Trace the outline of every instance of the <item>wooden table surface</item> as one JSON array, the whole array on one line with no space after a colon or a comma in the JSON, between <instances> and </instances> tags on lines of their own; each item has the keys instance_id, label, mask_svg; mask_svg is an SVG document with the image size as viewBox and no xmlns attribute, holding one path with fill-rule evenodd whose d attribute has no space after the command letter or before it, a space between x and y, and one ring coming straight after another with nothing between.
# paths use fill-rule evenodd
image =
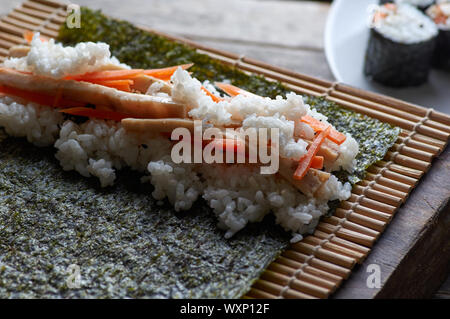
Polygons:
<instances>
[{"instance_id":1,"label":"wooden table surface","mask_svg":"<svg viewBox=\"0 0 450 319\"><path fill-rule=\"evenodd\" d=\"M110 1L104 0L78 0L74 3L88 6L95 9L101 9L106 14L173 34L184 37L206 45L245 55L271 64L328 80L334 80L327 63L324 52L323 37L326 20L330 5L326 3L313 1L238 0L145 0ZM0 5L0 16L7 13L22 2L21 0L11 0ZM435 295L436 298L450 298L450 278ZM352 295L341 292L336 295L352 297ZM387 228L394 228L394 224Z\"/></svg>"}]
</instances>

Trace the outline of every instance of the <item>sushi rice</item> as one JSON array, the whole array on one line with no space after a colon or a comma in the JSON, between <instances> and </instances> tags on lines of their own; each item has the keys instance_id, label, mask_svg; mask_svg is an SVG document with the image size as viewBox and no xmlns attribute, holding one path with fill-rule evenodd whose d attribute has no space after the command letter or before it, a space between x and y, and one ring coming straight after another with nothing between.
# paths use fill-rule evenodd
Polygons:
<instances>
[{"instance_id":1,"label":"sushi rice","mask_svg":"<svg viewBox=\"0 0 450 319\"><path fill-rule=\"evenodd\" d=\"M56 156L64 170L74 170L87 177L94 176L98 178L102 187L113 186L116 177L115 172L127 166L142 173L141 183L149 182L155 187L151 195L160 203L166 198L176 211L189 210L196 201L203 198L217 217L219 227L225 230L225 237L229 238L242 229L249 223L259 222L268 214L273 213L277 224L293 234L292 241L302 240L302 235L313 232L321 216L328 212L328 202L332 200L347 200L351 194L351 184L342 184L333 174L315 197L307 197L286 180L274 175L262 175L257 167L243 164L226 165L174 163L171 157L172 141L158 134L140 134L125 130L119 122L91 119L81 124L68 120L55 108L28 102L17 97L0 96L0 125L9 136L24 137L30 142L38 146L55 146ZM307 114L326 122L326 117L315 111L305 104L301 96L293 93L274 99L251 96L238 96L230 100L216 103L201 90L202 85L210 87L210 83L201 83L180 68L172 76L172 99L194 106L189 114L192 118L205 119L214 124L228 123L231 118L241 118L245 127L280 127L280 153L298 159L306 153L306 144L302 139L294 140L294 119ZM63 47L53 41L41 42L35 34L28 56L21 58L8 58L3 65L15 69L56 78L100 70L109 64L120 65L119 61L110 55L109 46L104 43L80 43L73 47ZM346 141L340 145L335 145L341 155L329 170L353 170L359 145L348 133Z\"/></svg>"}]
</instances>

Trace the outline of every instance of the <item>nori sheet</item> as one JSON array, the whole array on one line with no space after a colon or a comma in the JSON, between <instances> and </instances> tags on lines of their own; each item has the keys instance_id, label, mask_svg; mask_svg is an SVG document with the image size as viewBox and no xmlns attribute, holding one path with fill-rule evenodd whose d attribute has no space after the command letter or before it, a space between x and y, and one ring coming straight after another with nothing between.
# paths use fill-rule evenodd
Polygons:
<instances>
[{"instance_id":1,"label":"nori sheet","mask_svg":"<svg viewBox=\"0 0 450 319\"><path fill-rule=\"evenodd\" d=\"M440 28L439 31L436 48L433 55L433 59L432 64L434 67L448 71L450 71L450 30L445 30Z\"/></svg>"},{"instance_id":2,"label":"nori sheet","mask_svg":"<svg viewBox=\"0 0 450 319\"><path fill-rule=\"evenodd\" d=\"M139 183L139 174L128 170L119 171L116 186L101 190L95 178L87 179L74 172L64 172L54 157L54 148L36 148L22 139L6 138L0 145L0 297L82 298L86 297L105 298L137 297L156 298L234 298L243 295L264 269L288 244L290 236L276 226L272 217L268 216L262 223L252 224L229 240L223 239L223 232L217 229L215 216L201 199L189 212L175 213L170 205L158 206L151 196L152 185ZM82 30L61 28L59 40L67 45L83 41L103 41L110 44L112 53L122 61L138 68L150 68L192 62L196 65L190 69L199 80L222 81L228 79L234 84L257 94L273 97L289 92L281 83L269 81L259 76L251 76L222 64L188 47L139 30L127 22L110 19L97 12L82 7ZM381 159L397 137L399 130L389 125L345 109L319 98L306 97L307 102L329 117L330 122L340 130L352 133L360 144L357 173L339 177L355 182L362 177L367 166ZM81 289L68 289L66 282L69 276L67 269L73 263L81 267Z\"/></svg>"},{"instance_id":3,"label":"nori sheet","mask_svg":"<svg viewBox=\"0 0 450 319\"><path fill-rule=\"evenodd\" d=\"M97 179L87 179L74 172L64 172L55 158L53 148L37 148L23 139L7 138L0 145L0 298L232 298L237 298L246 292L261 272L289 242L289 235L274 225L274 219L268 218L260 224L253 224L230 240L224 239L223 232L217 229L215 216L204 202L199 201L190 212L175 213L169 204L159 207L151 196L152 185L139 183L139 174L126 170L119 173L116 186L100 190ZM68 266L75 263L80 267L81 285L80 289L70 289L65 282L69 279Z\"/></svg>"}]
</instances>

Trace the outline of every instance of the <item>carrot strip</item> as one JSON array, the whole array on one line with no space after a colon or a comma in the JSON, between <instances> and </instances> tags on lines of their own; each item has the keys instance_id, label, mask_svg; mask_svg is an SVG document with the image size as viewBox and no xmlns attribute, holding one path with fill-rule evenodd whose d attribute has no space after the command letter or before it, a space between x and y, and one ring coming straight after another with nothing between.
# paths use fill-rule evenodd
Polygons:
<instances>
[{"instance_id":1,"label":"carrot strip","mask_svg":"<svg viewBox=\"0 0 450 319\"><path fill-rule=\"evenodd\" d=\"M72 80L89 82L104 81L119 80L130 79L144 73L144 69L134 69L126 70L116 70L100 71L88 73L81 75L68 76L64 79Z\"/></svg>"},{"instance_id":2,"label":"carrot strip","mask_svg":"<svg viewBox=\"0 0 450 319\"><path fill-rule=\"evenodd\" d=\"M187 64L165 68L143 70L145 69L137 69L115 70L99 71L88 73L81 75L66 76L65 79L90 82L99 81L124 80L131 79L139 75L143 74L155 77L156 78L167 79L171 77L176 70L180 67L183 69L187 69L194 64Z\"/></svg>"},{"instance_id":3,"label":"carrot strip","mask_svg":"<svg viewBox=\"0 0 450 319\"><path fill-rule=\"evenodd\" d=\"M63 109L59 111L66 114L67 114L92 118L96 118L100 119L109 120L120 121L125 118L129 118L132 116L125 114L121 113L112 111L94 109L90 108L82 107L75 107L73 108Z\"/></svg>"},{"instance_id":4,"label":"carrot strip","mask_svg":"<svg viewBox=\"0 0 450 319\"><path fill-rule=\"evenodd\" d=\"M306 115L301 118L301 121L311 126L315 132L320 132L326 129L329 125L326 124L308 115ZM332 128L328 137L328 139L329 139L339 145L343 143L346 139L346 135Z\"/></svg>"},{"instance_id":5,"label":"carrot strip","mask_svg":"<svg viewBox=\"0 0 450 319\"><path fill-rule=\"evenodd\" d=\"M180 66L183 70L186 70L190 68L194 64L190 63L192 64L187 64L170 67L158 69L154 69L144 70L143 74L147 75L163 80L170 79L171 77Z\"/></svg>"},{"instance_id":6,"label":"carrot strip","mask_svg":"<svg viewBox=\"0 0 450 319\"><path fill-rule=\"evenodd\" d=\"M324 157L322 156L314 156L311 163L311 168L320 169L318 170L323 169Z\"/></svg>"},{"instance_id":7,"label":"carrot strip","mask_svg":"<svg viewBox=\"0 0 450 319\"><path fill-rule=\"evenodd\" d=\"M5 86L0 86L0 93L4 94L18 97L26 100L32 102L42 105L56 107L54 108L63 107L81 107L85 105L85 103L80 102L66 99L62 98L60 93L58 93L54 96L34 92Z\"/></svg>"},{"instance_id":8,"label":"carrot strip","mask_svg":"<svg viewBox=\"0 0 450 319\"><path fill-rule=\"evenodd\" d=\"M25 30L23 34L23 38L27 41L28 45L29 43L30 45L33 38L34 34L35 33L29 30ZM40 40L43 42L47 42L49 40L45 38L41 36L40 36Z\"/></svg>"},{"instance_id":9,"label":"carrot strip","mask_svg":"<svg viewBox=\"0 0 450 319\"><path fill-rule=\"evenodd\" d=\"M227 83L222 83L216 82L215 85L226 93L232 97L242 94L242 95L251 96L256 96L256 95L252 93L235 86Z\"/></svg>"},{"instance_id":10,"label":"carrot strip","mask_svg":"<svg viewBox=\"0 0 450 319\"><path fill-rule=\"evenodd\" d=\"M217 103L221 101L224 101L224 99L213 94L203 86L200 88L209 96L210 96L213 101Z\"/></svg>"},{"instance_id":11,"label":"carrot strip","mask_svg":"<svg viewBox=\"0 0 450 319\"><path fill-rule=\"evenodd\" d=\"M313 159L316 155L319 150L321 145L329 134L331 130L331 126L328 126L325 130L321 131L317 137L315 138L313 142L309 147L306 155L303 156L300 160L297 168L293 176L297 180L301 180L306 174L311 167Z\"/></svg>"},{"instance_id":12,"label":"carrot strip","mask_svg":"<svg viewBox=\"0 0 450 319\"><path fill-rule=\"evenodd\" d=\"M92 83L117 89L120 90L128 92L131 92L131 88L130 86L134 84L134 81L132 80L111 80L109 81L95 81L90 83Z\"/></svg>"},{"instance_id":13,"label":"carrot strip","mask_svg":"<svg viewBox=\"0 0 450 319\"><path fill-rule=\"evenodd\" d=\"M236 153L240 152L245 151L245 143L242 141L228 138L225 138L221 139L215 139L210 142L214 144L216 149L222 150L223 152L230 151Z\"/></svg>"}]
</instances>

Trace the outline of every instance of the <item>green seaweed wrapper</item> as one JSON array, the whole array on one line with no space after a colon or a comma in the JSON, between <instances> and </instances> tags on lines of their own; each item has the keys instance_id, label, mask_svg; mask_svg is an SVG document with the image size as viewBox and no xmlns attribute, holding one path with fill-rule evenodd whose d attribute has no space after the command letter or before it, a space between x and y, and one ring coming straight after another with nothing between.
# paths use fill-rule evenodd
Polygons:
<instances>
[{"instance_id":1,"label":"green seaweed wrapper","mask_svg":"<svg viewBox=\"0 0 450 319\"><path fill-rule=\"evenodd\" d=\"M2 138L0 130L0 297L82 298L87 297L112 298L236 298L243 295L266 267L289 243L290 236L275 225L272 217L268 216L262 223L252 224L229 240L224 239L223 234L217 227L214 215L202 199L188 212L177 213L167 204L159 207L151 195L152 185L139 183L139 174L128 170L119 171L116 186L101 190L96 179L87 179L74 172L64 172L60 167L51 148L36 148L22 139ZM61 29L58 40L68 46L83 41L102 41L110 44L112 54L122 62L136 68L155 68L187 63L196 63L190 70L200 80L221 81L230 79L233 84L260 95L273 97L286 94L288 90L280 83L269 81L259 76L249 75L221 63L189 47L143 31L126 22L107 18L99 12L82 8L82 29ZM363 177L367 167L382 158L397 137L399 130L389 125L345 109L322 99L305 96L306 102L328 117L330 122L340 131L351 133L360 144L357 169L353 174L339 173L340 178L354 183Z\"/></svg>"}]
</instances>

